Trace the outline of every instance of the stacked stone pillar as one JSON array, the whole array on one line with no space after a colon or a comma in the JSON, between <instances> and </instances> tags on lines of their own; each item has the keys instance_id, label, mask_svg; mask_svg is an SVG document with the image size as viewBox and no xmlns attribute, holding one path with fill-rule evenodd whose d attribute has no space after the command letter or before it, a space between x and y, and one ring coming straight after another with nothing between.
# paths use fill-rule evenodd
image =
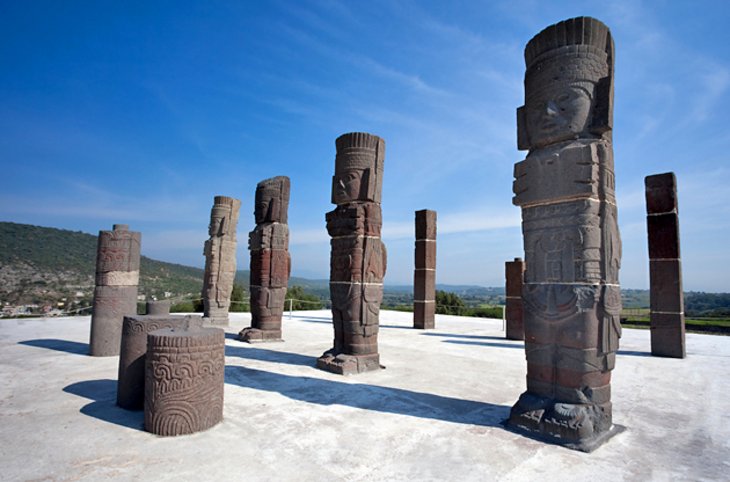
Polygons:
<instances>
[{"instance_id":1,"label":"stacked stone pillar","mask_svg":"<svg viewBox=\"0 0 730 482\"><path fill-rule=\"evenodd\" d=\"M645 177L645 189L647 208L647 221L650 267L650 303L651 351L653 355L677 358L686 357L684 304L682 284L679 236L678 207L675 175L671 172Z\"/></svg>"},{"instance_id":2,"label":"stacked stone pillar","mask_svg":"<svg viewBox=\"0 0 730 482\"><path fill-rule=\"evenodd\" d=\"M290 189L290 179L285 176L279 176L259 182L256 191L255 213L256 227L249 234L249 249L251 253L250 278L251 327L244 328L239 334L241 341L252 342L282 341L282 318L291 266L291 261L288 249L289 236L287 217Z\"/></svg>"},{"instance_id":3,"label":"stacked stone pillar","mask_svg":"<svg viewBox=\"0 0 730 482\"><path fill-rule=\"evenodd\" d=\"M614 45L608 28L595 18L579 17L550 26L534 37L526 46L525 105L518 109L518 148L530 150L525 160L515 164L514 204L521 207L526 271L523 290L525 345L527 364L527 389L513 407L506 425L518 431L578 450L591 451L619 430L613 425L610 382L620 335L620 291L618 280L621 252L615 197L612 139Z\"/></svg>"},{"instance_id":4,"label":"stacked stone pillar","mask_svg":"<svg viewBox=\"0 0 730 482\"><path fill-rule=\"evenodd\" d=\"M381 197L385 144L382 139L374 135L359 132L341 135L336 141L335 173L332 188L332 203L337 205L336 209L326 214L327 229L331 237L330 290L334 331L333 348L324 353L317 361L318 368L341 374L349 374L381 369L377 341L379 326L379 314L383 293L383 279L386 269L386 249L380 238L382 221L380 201Z\"/></svg>"},{"instance_id":5,"label":"stacked stone pillar","mask_svg":"<svg viewBox=\"0 0 730 482\"><path fill-rule=\"evenodd\" d=\"M506 338L513 340L524 340L523 306L522 297L524 270L524 261L520 258L514 258L514 261L505 263L506 286L505 287L506 297L505 310Z\"/></svg>"},{"instance_id":6,"label":"stacked stone pillar","mask_svg":"<svg viewBox=\"0 0 730 482\"><path fill-rule=\"evenodd\" d=\"M205 242L204 253L206 258L202 296L204 304L204 316L210 324L221 325L228 325L228 316L233 286L236 270L236 256L237 238L236 231L241 201L230 197L222 196L215 196L209 227L210 238Z\"/></svg>"},{"instance_id":7,"label":"stacked stone pillar","mask_svg":"<svg viewBox=\"0 0 730 482\"><path fill-rule=\"evenodd\" d=\"M141 233L129 231L128 225L116 224L111 231L100 231L98 236L95 287L91 321L90 352L91 356L119 356L122 331L123 316L136 314L136 303L140 261Z\"/></svg>"},{"instance_id":8,"label":"stacked stone pillar","mask_svg":"<svg viewBox=\"0 0 730 482\"><path fill-rule=\"evenodd\" d=\"M415 233L416 237L415 246L414 295L414 328L421 329L435 329L435 286L436 252L436 238L437 212L430 210L415 211Z\"/></svg>"}]
</instances>

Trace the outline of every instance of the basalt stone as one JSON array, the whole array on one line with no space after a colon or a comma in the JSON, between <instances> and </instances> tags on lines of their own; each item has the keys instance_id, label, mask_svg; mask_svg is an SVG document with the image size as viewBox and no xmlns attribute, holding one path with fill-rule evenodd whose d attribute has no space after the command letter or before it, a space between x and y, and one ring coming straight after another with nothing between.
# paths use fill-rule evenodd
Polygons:
<instances>
[{"instance_id":1,"label":"basalt stone","mask_svg":"<svg viewBox=\"0 0 730 482\"><path fill-rule=\"evenodd\" d=\"M414 299L414 328L421 329L435 329L435 279L436 257L436 227L437 215L435 211L426 210L415 211L415 230L416 238L415 242Z\"/></svg>"},{"instance_id":2,"label":"basalt stone","mask_svg":"<svg viewBox=\"0 0 730 482\"><path fill-rule=\"evenodd\" d=\"M204 252L206 259L202 295L204 307L204 317L211 323L217 325L228 325L228 316L231 300L231 296L236 270L236 258L237 238L236 231L241 201L230 197L222 196L215 196L209 227L209 240L205 241Z\"/></svg>"},{"instance_id":3,"label":"basalt stone","mask_svg":"<svg viewBox=\"0 0 730 482\"><path fill-rule=\"evenodd\" d=\"M151 315L162 316L170 314L171 302L168 300L161 300L157 301L146 301L146 314Z\"/></svg>"},{"instance_id":4,"label":"basalt stone","mask_svg":"<svg viewBox=\"0 0 730 482\"><path fill-rule=\"evenodd\" d=\"M148 333L145 373L144 427L148 432L163 436L172 436L189 434L205 430L219 423L223 418L224 374L225 362L224 330L217 328L204 328L185 330L165 328Z\"/></svg>"},{"instance_id":5,"label":"basalt stone","mask_svg":"<svg viewBox=\"0 0 730 482\"><path fill-rule=\"evenodd\" d=\"M645 187L647 210L647 223L650 266L650 302L651 346L653 355L681 358L686 357L685 342L684 304L682 285L676 177L672 172L645 177Z\"/></svg>"},{"instance_id":6,"label":"basalt stone","mask_svg":"<svg viewBox=\"0 0 730 482\"><path fill-rule=\"evenodd\" d=\"M380 305L382 301L383 289L382 284L387 265L387 255L385 247L380 238L382 219L380 206L385 145L381 138L367 133L350 133L339 137L336 141L335 173L332 184L332 202L338 206L326 215L327 230L331 237L330 282L334 335L333 347L322 355L317 361L318 368L340 374L360 373L381 368L377 345Z\"/></svg>"},{"instance_id":7,"label":"basalt stone","mask_svg":"<svg viewBox=\"0 0 730 482\"><path fill-rule=\"evenodd\" d=\"M239 334L239 339L248 342L282 341L282 317L291 266L291 259L288 252L289 234L287 223L288 204L290 193L290 179L284 175L262 181L257 185L254 216L256 223L255 229L249 233L249 249L251 254L250 271L251 315L251 326L243 329Z\"/></svg>"},{"instance_id":8,"label":"basalt stone","mask_svg":"<svg viewBox=\"0 0 730 482\"><path fill-rule=\"evenodd\" d=\"M416 240L420 240L424 239L435 240L437 231L437 215L436 211L424 209L424 210L416 211L415 224L415 234Z\"/></svg>"},{"instance_id":9,"label":"basalt stone","mask_svg":"<svg viewBox=\"0 0 730 482\"><path fill-rule=\"evenodd\" d=\"M414 328L421 329L435 329L435 313L436 305L435 301L414 301Z\"/></svg>"},{"instance_id":10,"label":"basalt stone","mask_svg":"<svg viewBox=\"0 0 730 482\"><path fill-rule=\"evenodd\" d=\"M530 436L578 450L591 451L620 429L612 423L610 380L620 335L619 317L621 305L618 275L620 264L621 243L618 230L611 134L612 129L614 48L610 32L604 24L594 18L578 17L550 26L534 37L526 46L525 105L517 110L518 148L529 151L525 160L517 163L514 170L513 203L521 207L525 258L525 270L521 296L527 370L527 389L512 408L507 427ZM508 266L508 316L518 315L517 266L511 284Z\"/></svg>"},{"instance_id":11,"label":"basalt stone","mask_svg":"<svg viewBox=\"0 0 730 482\"><path fill-rule=\"evenodd\" d=\"M144 404L145 358L147 350L147 337L148 333L164 328L174 328L180 330L202 327L202 317L191 315L185 316L147 314L149 315L124 316L118 374L117 393L117 405L128 410L143 410Z\"/></svg>"},{"instance_id":12,"label":"basalt stone","mask_svg":"<svg viewBox=\"0 0 730 482\"><path fill-rule=\"evenodd\" d=\"M136 301L139 276L141 233L129 231L127 225L116 224L111 231L100 231L98 238L94 298L92 311L90 337L90 355L95 356L119 356L123 316L136 314Z\"/></svg>"},{"instance_id":13,"label":"basalt stone","mask_svg":"<svg viewBox=\"0 0 730 482\"><path fill-rule=\"evenodd\" d=\"M524 261L520 258L515 258L513 261L505 263L505 276L506 280L505 285L506 298L505 309L506 338L514 340L524 340L524 329L522 299L522 293L524 270Z\"/></svg>"}]
</instances>

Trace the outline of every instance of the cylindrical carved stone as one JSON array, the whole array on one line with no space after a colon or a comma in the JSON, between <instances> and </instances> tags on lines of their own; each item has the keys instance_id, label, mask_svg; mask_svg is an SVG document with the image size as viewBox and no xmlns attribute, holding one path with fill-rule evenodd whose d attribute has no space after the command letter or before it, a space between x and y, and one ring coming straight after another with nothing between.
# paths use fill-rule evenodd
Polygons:
<instances>
[{"instance_id":1,"label":"cylindrical carved stone","mask_svg":"<svg viewBox=\"0 0 730 482\"><path fill-rule=\"evenodd\" d=\"M193 315L182 316L166 315L137 315L137 316L124 316L118 374L117 395L117 405L128 410L142 410L144 405L145 356L147 351L147 336L149 332L165 328L174 328L180 330L202 327L202 317Z\"/></svg>"},{"instance_id":2,"label":"cylindrical carved stone","mask_svg":"<svg viewBox=\"0 0 730 482\"><path fill-rule=\"evenodd\" d=\"M228 316L233 286L236 270L236 252L237 240L236 231L241 201L233 198L224 196L215 196L209 228L210 239L205 242L204 253L206 259L203 290L202 294L204 305L204 316L210 323L218 325L228 325Z\"/></svg>"},{"instance_id":3,"label":"cylindrical carved stone","mask_svg":"<svg viewBox=\"0 0 730 482\"><path fill-rule=\"evenodd\" d=\"M514 340L524 340L523 309L522 297L524 266L524 261L520 258L515 258L514 261L505 263L506 280L506 299L505 310L506 332L506 338Z\"/></svg>"},{"instance_id":4,"label":"cylindrical carved stone","mask_svg":"<svg viewBox=\"0 0 730 482\"><path fill-rule=\"evenodd\" d=\"M291 260L288 251L289 236L287 218L290 189L290 179L284 175L261 181L257 186L255 208L256 228L249 233L249 249L251 253L250 276L251 327L244 328L238 335L242 341L253 342L282 341L282 317L291 267Z\"/></svg>"},{"instance_id":5,"label":"cylindrical carved stone","mask_svg":"<svg viewBox=\"0 0 730 482\"><path fill-rule=\"evenodd\" d=\"M169 315L170 313L171 302L168 300L157 300L153 301L146 301L146 314L160 316Z\"/></svg>"},{"instance_id":6,"label":"cylindrical carved stone","mask_svg":"<svg viewBox=\"0 0 730 482\"><path fill-rule=\"evenodd\" d=\"M414 328L421 329L435 329L435 285L436 249L437 212L430 210L415 211L415 259L414 282Z\"/></svg>"},{"instance_id":7,"label":"cylindrical carved stone","mask_svg":"<svg viewBox=\"0 0 730 482\"><path fill-rule=\"evenodd\" d=\"M613 40L607 27L595 18L581 17L564 21L546 28L526 45L525 106L518 109L518 148L530 150L525 160L514 165L514 204L521 207L526 267L523 290L525 343L527 363L527 390L512 408L507 426L575 449L591 451L619 429L612 424L610 380L620 335L620 291L618 280L621 252L614 188L613 152L611 143L614 51Z\"/></svg>"},{"instance_id":8,"label":"cylindrical carved stone","mask_svg":"<svg viewBox=\"0 0 730 482\"><path fill-rule=\"evenodd\" d=\"M383 294L383 279L387 266L386 249L380 238L382 219L380 206L385 145L381 138L367 133L351 133L340 136L336 141L335 174L333 178L332 202L338 205L336 209L326 214L327 229L331 237L330 290L334 330L334 346L317 360L317 367L339 374L357 373L380 369L377 341L380 306Z\"/></svg>"},{"instance_id":9,"label":"cylindrical carved stone","mask_svg":"<svg viewBox=\"0 0 730 482\"><path fill-rule=\"evenodd\" d=\"M650 267L650 301L651 351L653 355L678 358L686 357L684 303L682 285L677 196L675 174L670 172L645 177L645 190L647 206L647 221Z\"/></svg>"},{"instance_id":10,"label":"cylindrical carved stone","mask_svg":"<svg viewBox=\"0 0 730 482\"><path fill-rule=\"evenodd\" d=\"M119 354L122 330L123 316L136 314L136 305L137 289L139 277L141 233L129 231L127 225L116 224L112 231L99 231L97 250L96 277L90 335L90 355L95 356L115 356Z\"/></svg>"},{"instance_id":11,"label":"cylindrical carved stone","mask_svg":"<svg viewBox=\"0 0 730 482\"><path fill-rule=\"evenodd\" d=\"M148 333L145 378L145 397L144 406L145 430L158 435L169 436L189 434L207 429L219 423L223 417L224 371L225 364L224 355L224 330L217 328L205 328L186 330L180 330L165 328Z\"/></svg>"}]
</instances>

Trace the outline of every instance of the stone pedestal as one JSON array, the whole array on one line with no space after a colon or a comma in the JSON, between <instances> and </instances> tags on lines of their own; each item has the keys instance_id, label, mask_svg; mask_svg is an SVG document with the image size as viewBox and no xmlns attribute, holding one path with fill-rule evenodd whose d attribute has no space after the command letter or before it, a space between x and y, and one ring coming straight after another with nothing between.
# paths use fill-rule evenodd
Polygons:
<instances>
[{"instance_id":1,"label":"stone pedestal","mask_svg":"<svg viewBox=\"0 0 730 482\"><path fill-rule=\"evenodd\" d=\"M284 175L261 181L257 186L255 212L256 227L249 235L249 249L251 253L250 275L251 311L251 326L243 329L239 334L239 339L250 343L282 341L282 318L291 267L291 260L288 251L289 234L287 220L290 186L290 179Z\"/></svg>"},{"instance_id":2,"label":"stone pedestal","mask_svg":"<svg viewBox=\"0 0 730 482\"><path fill-rule=\"evenodd\" d=\"M170 314L171 302L168 300L161 300L157 301L146 301L146 315L164 316Z\"/></svg>"},{"instance_id":3,"label":"stone pedestal","mask_svg":"<svg viewBox=\"0 0 730 482\"><path fill-rule=\"evenodd\" d=\"M236 269L236 256L237 238L236 231L241 201L233 198L224 196L215 196L209 228L210 239L205 242L204 253L206 259L202 297L204 305L204 316L209 323L216 325L228 325L228 316Z\"/></svg>"},{"instance_id":4,"label":"stone pedestal","mask_svg":"<svg viewBox=\"0 0 730 482\"><path fill-rule=\"evenodd\" d=\"M645 188L647 208L647 220L650 268L650 305L651 349L652 355L677 358L686 357L685 335L684 302L682 284L679 236L678 207L675 174L670 172L645 177Z\"/></svg>"},{"instance_id":5,"label":"stone pedestal","mask_svg":"<svg viewBox=\"0 0 730 482\"><path fill-rule=\"evenodd\" d=\"M192 315L182 316L160 315L124 316L118 374L117 393L117 405L128 410L143 410L144 404L145 358L147 350L147 337L148 333L164 328L174 328L178 330L183 330L202 327L202 317Z\"/></svg>"},{"instance_id":6,"label":"stone pedestal","mask_svg":"<svg viewBox=\"0 0 730 482\"><path fill-rule=\"evenodd\" d=\"M98 237L95 286L90 333L90 355L95 356L115 356L119 354L122 330L122 323L124 315L135 315L137 310L136 300L139 276L141 233L129 231L127 225L116 224L111 231L100 231Z\"/></svg>"},{"instance_id":7,"label":"stone pedestal","mask_svg":"<svg viewBox=\"0 0 730 482\"><path fill-rule=\"evenodd\" d=\"M524 340L523 307L522 297L524 266L524 261L520 258L514 258L514 261L505 263L506 289L505 317L506 327L506 338L513 340Z\"/></svg>"},{"instance_id":8,"label":"stone pedestal","mask_svg":"<svg viewBox=\"0 0 730 482\"><path fill-rule=\"evenodd\" d=\"M430 210L421 210L415 212L415 232L416 236L415 249L414 294L414 328L421 329L435 329L435 288L437 212Z\"/></svg>"},{"instance_id":9,"label":"stone pedestal","mask_svg":"<svg viewBox=\"0 0 730 482\"><path fill-rule=\"evenodd\" d=\"M385 247L380 238L382 218L380 205L385 144L381 138L367 133L349 133L336 139L337 153L333 180L332 201L338 207L326 215L328 233L331 237L330 292L332 307L334 334L333 348L324 353L317 361L318 368L341 374L359 373L381 368L378 351L379 312L383 294L383 279L387 264Z\"/></svg>"},{"instance_id":10,"label":"stone pedestal","mask_svg":"<svg viewBox=\"0 0 730 482\"><path fill-rule=\"evenodd\" d=\"M167 328L151 332L148 336L146 361L144 417L145 430L158 435L169 436L189 434L205 430L219 423L223 418L224 372L225 364L224 347L225 335L223 330L218 328L204 328L188 330L179 330Z\"/></svg>"},{"instance_id":11,"label":"stone pedestal","mask_svg":"<svg viewBox=\"0 0 730 482\"><path fill-rule=\"evenodd\" d=\"M518 109L518 148L530 150L526 159L515 165L514 204L521 207L526 271L522 293L525 345L527 364L527 389L512 408L507 426L522 433L577 450L591 451L617 431L612 421L610 380L620 335L621 300L618 280L621 252L616 209L611 132L612 128L614 51L612 37L607 27L595 18L581 17L564 21L546 28L526 45L525 106Z\"/></svg>"}]
</instances>

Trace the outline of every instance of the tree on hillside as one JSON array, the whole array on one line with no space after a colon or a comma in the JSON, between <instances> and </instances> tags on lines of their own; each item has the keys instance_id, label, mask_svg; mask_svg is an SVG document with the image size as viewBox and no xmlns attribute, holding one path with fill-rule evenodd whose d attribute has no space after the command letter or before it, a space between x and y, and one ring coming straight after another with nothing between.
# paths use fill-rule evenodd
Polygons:
<instances>
[{"instance_id":1,"label":"tree on hillside","mask_svg":"<svg viewBox=\"0 0 730 482\"><path fill-rule=\"evenodd\" d=\"M465 306L463 301L457 294L440 290L437 290L435 295L436 309L436 314L450 314L457 315L461 314Z\"/></svg>"},{"instance_id":2,"label":"tree on hillside","mask_svg":"<svg viewBox=\"0 0 730 482\"><path fill-rule=\"evenodd\" d=\"M231 312L248 312L250 304L245 291L244 287L240 284L234 283L231 295L231 304L229 310Z\"/></svg>"},{"instance_id":3,"label":"tree on hillside","mask_svg":"<svg viewBox=\"0 0 730 482\"><path fill-rule=\"evenodd\" d=\"M323 309L324 306L321 299L314 295L306 293L303 287L299 286L294 286L287 289L286 300L292 299L293 300L292 310L316 310ZM288 301L285 306L285 310L290 308Z\"/></svg>"}]
</instances>

